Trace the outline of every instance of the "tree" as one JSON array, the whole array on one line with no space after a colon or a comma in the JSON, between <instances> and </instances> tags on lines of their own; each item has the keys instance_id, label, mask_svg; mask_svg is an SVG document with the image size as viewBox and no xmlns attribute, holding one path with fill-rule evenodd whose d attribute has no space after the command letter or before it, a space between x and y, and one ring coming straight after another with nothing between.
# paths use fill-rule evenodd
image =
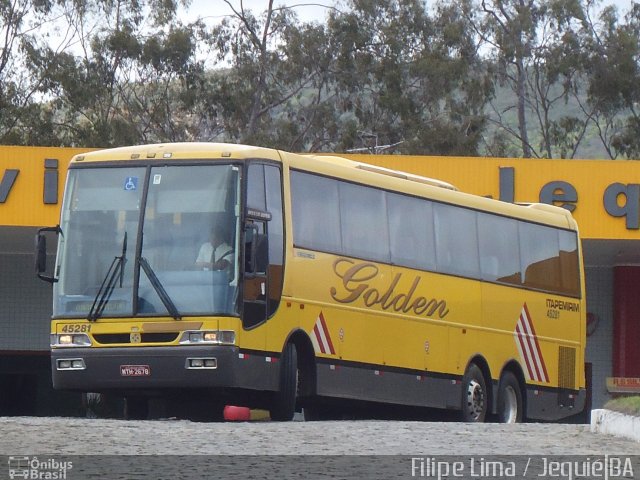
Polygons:
<instances>
[{"instance_id":1,"label":"tree","mask_svg":"<svg viewBox=\"0 0 640 480\"><path fill-rule=\"evenodd\" d=\"M498 128L497 133L500 138L487 142L489 150L501 146L510 152L517 143L520 155L527 157L575 157L584 139L593 114L584 105L585 56L583 50L588 38L587 6L580 0L479 0L465 8L466 17L485 43L485 49L496 68L495 77L496 90L501 90L503 94L491 102L492 122ZM578 111L566 112L569 103L579 105ZM504 89L513 93L505 98Z\"/></svg>"},{"instance_id":2,"label":"tree","mask_svg":"<svg viewBox=\"0 0 640 480\"><path fill-rule=\"evenodd\" d=\"M328 43L324 26L313 24L300 24L294 11L285 7L274 8L273 0L268 2L267 9L258 16L240 5L237 9L231 1L225 1L233 13L212 30L209 40L211 47L218 52L217 60L229 66L212 74L206 87L208 91L208 102L216 112L225 139L289 149L319 149L323 143L320 137L314 138L312 125L317 125L326 112L323 103L326 92L328 66L331 56L327 48Z\"/></svg>"},{"instance_id":3,"label":"tree","mask_svg":"<svg viewBox=\"0 0 640 480\"><path fill-rule=\"evenodd\" d=\"M588 102L595 109L594 120L601 140L611 159L623 155L629 158L640 158L640 90L640 4L634 2L623 23L619 23L616 9L612 7L606 9L601 13L599 25L592 25L593 35L589 46L588 71Z\"/></svg>"},{"instance_id":4,"label":"tree","mask_svg":"<svg viewBox=\"0 0 640 480\"><path fill-rule=\"evenodd\" d=\"M584 81L585 77L584 60L585 29L587 12L580 0L553 0L545 4L539 27L540 42L534 46L527 77L529 94L527 98L527 104L536 122L540 138L539 144L535 146L534 156L571 158L575 157L589 127L592 115L585 109L567 113L566 110L570 100L580 105L585 94Z\"/></svg>"},{"instance_id":5,"label":"tree","mask_svg":"<svg viewBox=\"0 0 640 480\"><path fill-rule=\"evenodd\" d=\"M55 138L51 134L52 110L43 107L39 100L40 93L46 88L47 72L40 72L35 76L27 69L29 54L46 43L50 49L60 51L67 47L72 40L68 31L62 28L58 37L53 36L50 31L54 29L53 19L64 7L63 3L52 0L0 0L0 142L7 144L22 144L39 145L56 144Z\"/></svg>"},{"instance_id":6,"label":"tree","mask_svg":"<svg viewBox=\"0 0 640 480\"><path fill-rule=\"evenodd\" d=\"M498 80L509 84L515 94L517 118L517 132L509 132L516 136L520 142L523 156L530 157L532 152L529 136L526 110L527 96L527 62L531 57L532 49L537 37L537 30L542 12L537 0L481 0L477 10L473 4L467 11L468 18L482 36L483 40L491 46L494 60L498 69ZM478 20L472 12L476 10L483 12L483 16Z\"/></svg>"},{"instance_id":7,"label":"tree","mask_svg":"<svg viewBox=\"0 0 640 480\"><path fill-rule=\"evenodd\" d=\"M95 0L91 2L76 2L64 12L67 25L74 25L78 47L71 51L54 51L47 45L29 52L29 68L32 74L47 77L47 83L42 95L54 113L55 132L61 143L70 145L111 146L149 141L161 141L182 139L176 132L179 109L173 109L174 81L185 78L197 69L194 65L195 46L191 29L180 25L174 20L177 4L171 1L153 0L131 2L124 0ZM149 11L154 12L150 17L144 14Z\"/></svg>"},{"instance_id":8,"label":"tree","mask_svg":"<svg viewBox=\"0 0 640 480\"><path fill-rule=\"evenodd\" d=\"M335 12L330 15L329 24L336 60L333 83L343 111L342 116L349 119L352 126L345 130L351 135L343 137L343 146L351 149L368 148L356 139L373 136L380 145L391 146L388 150L406 153L476 154L484 119L483 110L488 91L483 65L477 54L477 44L461 22L455 5L440 6L433 18L429 16L423 2L416 0L351 0L343 13Z\"/></svg>"}]
</instances>

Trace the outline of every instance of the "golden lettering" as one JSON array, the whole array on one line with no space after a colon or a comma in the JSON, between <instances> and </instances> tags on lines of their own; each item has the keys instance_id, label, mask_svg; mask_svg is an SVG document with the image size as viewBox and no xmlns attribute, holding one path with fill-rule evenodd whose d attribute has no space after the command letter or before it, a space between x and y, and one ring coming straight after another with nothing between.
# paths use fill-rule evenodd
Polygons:
<instances>
[{"instance_id":1,"label":"golden lettering","mask_svg":"<svg viewBox=\"0 0 640 480\"><path fill-rule=\"evenodd\" d=\"M412 313L429 317L435 315L442 320L449 312L445 300L430 299L422 296L414 297L421 280L421 276L416 276L407 292L397 293L395 291L402 278L402 273L397 273L382 295L380 290L370 286L369 282L378 276L379 270L375 264L369 263L356 263L351 260L340 258L333 263L334 272L342 281L342 287L348 293L344 296L339 295L337 287L331 287L330 292L333 299L340 303L352 303L361 298L366 307L380 305L383 310L392 310L396 312Z\"/></svg>"},{"instance_id":2,"label":"golden lettering","mask_svg":"<svg viewBox=\"0 0 640 480\"><path fill-rule=\"evenodd\" d=\"M427 301L424 297L420 297L415 300L411 306L411 307L414 311L416 314L420 315L426 311L427 305Z\"/></svg>"},{"instance_id":3,"label":"golden lettering","mask_svg":"<svg viewBox=\"0 0 640 480\"><path fill-rule=\"evenodd\" d=\"M341 303L351 303L358 299L368 287L368 284L357 285L373 278L378 274L378 270L376 266L372 264L366 264L354 265L341 275L338 271L339 265L342 263L355 264L351 261L346 259L338 259L334 264L334 271L343 281L344 288L352 294L343 299L337 298L337 291L335 287L332 287L330 291L332 297L337 301ZM359 272L366 269L374 270L371 273L363 275L362 277L355 277ZM352 283L357 284L352 287Z\"/></svg>"}]
</instances>

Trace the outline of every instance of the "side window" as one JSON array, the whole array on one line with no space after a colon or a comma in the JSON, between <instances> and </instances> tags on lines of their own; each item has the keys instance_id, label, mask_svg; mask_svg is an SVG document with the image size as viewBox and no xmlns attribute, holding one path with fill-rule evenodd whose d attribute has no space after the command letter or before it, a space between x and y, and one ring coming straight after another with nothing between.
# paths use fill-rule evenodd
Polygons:
<instances>
[{"instance_id":1,"label":"side window","mask_svg":"<svg viewBox=\"0 0 640 480\"><path fill-rule=\"evenodd\" d=\"M248 175L249 183L247 193L247 207L257 209L262 211L266 211L266 202L264 164L250 164L248 170Z\"/></svg>"},{"instance_id":2,"label":"side window","mask_svg":"<svg viewBox=\"0 0 640 480\"><path fill-rule=\"evenodd\" d=\"M576 296L580 296L580 279L577 235L575 232L563 231L559 231L560 253L559 251L562 285L562 292L571 295Z\"/></svg>"},{"instance_id":3,"label":"side window","mask_svg":"<svg viewBox=\"0 0 640 480\"><path fill-rule=\"evenodd\" d=\"M391 193L387 193L388 225L390 240L391 262L398 265L427 270L435 270L435 245L433 227L433 207L431 201Z\"/></svg>"},{"instance_id":4,"label":"side window","mask_svg":"<svg viewBox=\"0 0 640 480\"><path fill-rule=\"evenodd\" d=\"M436 256L437 270L440 272L475 278L479 278L479 264L476 219L476 212L467 209L441 204L434 204L434 221L436 237Z\"/></svg>"},{"instance_id":5,"label":"side window","mask_svg":"<svg viewBox=\"0 0 640 480\"><path fill-rule=\"evenodd\" d=\"M520 260L518 234L518 222L513 219L488 214L478 213L478 226L481 274L483 280L519 285L521 284Z\"/></svg>"},{"instance_id":6,"label":"side window","mask_svg":"<svg viewBox=\"0 0 640 480\"><path fill-rule=\"evenodd\" d=\"M284 247L283 213L281 173L278 167L270 165L265 165L265 181L267 210L271 215L271 219L268 223L267 227L268 241L268 275L269 279L268 288L268 316L273 315L278 308L282 292L283 279Z\"/></svg>"},{"instance_id":7,"label":"side window","mask_svg":"<svg viewBox=\"0 0 640 480\"><path fill-rule=\"evenodd\" d=\"M273 315L278 308L282 293L284 253L282 186L280 168L273 165L254 163L248 167L247 204L249 214L245 228L244 262L245 274L243 286L244 308L243 324L247 328L257 325Z\"/></svg>"},{"instance_id":8,"label":"side window","mask_svg":"<svg viewBox=\"0 0 640 480\"><path fill-rule=\"evenodd\" d=\"M266 275L268 270L269 254L269 248L266 222L255 221L251 221L247 223L245 235L245 270L247 274Z\"/></svg>"},{"instance_id":9,"label":"side window","mask_svg":"<svg viewBox=\"0 0 640 480\"><path fill-rule=\"evenodd\" d=\"M534 224L519 222L519 233L521 252L521 265L524 285L531 288L555 291L561 291L559 235L557 230L552 228Z\"/></svg>"},{"instance_id":10,"label":"side window","mask_svg":"<svg viewBox=\"0 0 640 480\"><path fill-rule=\"evenodd\" d=\"M245 242L245 272L252 274L267 274L267 269L269 248L268 244L267 221L250 220L246 225ZM265 164L254 163L249 165L248 172L247 197L247 209L266 213L268 212L265 186Z\"/></svg>"},{"instance_id":11,"label":"side window","mask_svg":"<svg viewBox=\"0 0 640 480\"><path fill-rule=\"evenodd\" d=\"M389 262L389 238L386 219L387 215L384 191L344 182L340 182L339 192L340 196L341 227L342 239L342 252L349 256L385 262Z\"/></svg>"},{"instance_id":12,"label":"side window","mask_svg":"<svg viewBox=\"0 0 640 480\"><path fill-rule=\"evenodd\" d=\"M341 251L340 216L338 185L337 181L315 175L292 171L291 176L293 231L293 240L295 246L322 251L337 253Z\"/></svg>"},{"instance_id":13,"label":"side window","mask_svg":"<svg viewBox=\"0 0 640 480\"><path fill-rule=\"evenodd\" d=\"M264 232L264 222L255 222L251 221L246 225L245 234L245 274L243 280L243 298L242 319L244 328L250 328L260 324L267 320L267 316L268 300L266 296L268 281L265 271L267 262L266 255L266 242L267 238Z\"/></svg>"}]
</instances>

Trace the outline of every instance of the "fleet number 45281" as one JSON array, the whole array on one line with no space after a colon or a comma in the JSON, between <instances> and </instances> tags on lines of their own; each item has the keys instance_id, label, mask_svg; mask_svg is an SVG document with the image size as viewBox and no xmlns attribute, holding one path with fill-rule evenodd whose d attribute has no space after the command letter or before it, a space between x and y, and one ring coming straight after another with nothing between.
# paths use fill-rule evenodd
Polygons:
<instances>
[{"instance_id":1,"label":"fleet number 45281","mask_svg":"<svg viewBox=\"0 0 640 480\"><path fill-rule=\"evenodd\" d=\"M86 333L90 332L91 325L87 324L66 324L68 325L63 325L61 329L61 332L66 333Z\"/></svg>"}]
</instances>

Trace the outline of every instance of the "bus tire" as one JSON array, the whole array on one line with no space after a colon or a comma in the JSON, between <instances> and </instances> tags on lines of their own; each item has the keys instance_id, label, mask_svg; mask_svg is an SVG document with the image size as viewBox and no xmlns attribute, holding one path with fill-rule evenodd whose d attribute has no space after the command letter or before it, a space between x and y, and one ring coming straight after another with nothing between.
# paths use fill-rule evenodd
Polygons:
<instances>
[{"instance_id":1,"label":"bus tire","mask_svg":"<svg viewBox=\"0 0 640 480\"><path fill-rule=\"evenodd\" d=\"M484 422L488 408L488 393L486 387L486 383L482 372L476 364L472 363L467 369L462 381L461 417L464 422L480 423Z\"/></svg>"},{"instance_id":2,"label":"bus tire","mask_svg":"<svg viewBox=\"0 0 640 480\"><path fill-rule=\"evenodd\" d=\"M290 421L294 418L297 397L298 383L297 349L293 343L288 343L285 348L282 355L280 365L280 373L279 390L275 393L272 406L270 410L271 419L277 421Z\"/></svg>"},{"instance_id":3,"label":"bus tire","mask_svg":"<svg viewBox=\"0 0 640 480\"><path fill-rule=\"evenodd\" d=\"M142 396L126 396L124 403L124 418L127 420L144 420L148 419L149 413L149 398Z\"/></svg>"},{"instance_id":4,"label":"bus tire","mask_svg":"<svg viewBox=\"0 0 640 480\"><path fill-rule=\"evenodd\" d=\"M510 371L505 371L501 376L499 383L497 408L498 418L501 423L521 423L523 420L523 400L520 385L515 375Z\"/></svg>"},{"instance_id":5,"label":"bus tire","mask_svg":"<svg viewBox=\"0 0 640 480\"><path fill-rule=\"evenodd\" d=\"M123 407L121 399L111 394L91 392L85 392L81 394L81 401L84 414L86 418L122 418L123 414Z\"/></svg>"},{"instance_id":6,"label":"bus tire","mask_svg":"<svg viewBox=\"0 0 640 480\"><path fill-rule=\"evenodd\" d=\"M102 394L93 392L83 392L81 395L81 402L85 417L92 419L100 418L102 408L104 404Z\"/></svg>"}]
</instances>

